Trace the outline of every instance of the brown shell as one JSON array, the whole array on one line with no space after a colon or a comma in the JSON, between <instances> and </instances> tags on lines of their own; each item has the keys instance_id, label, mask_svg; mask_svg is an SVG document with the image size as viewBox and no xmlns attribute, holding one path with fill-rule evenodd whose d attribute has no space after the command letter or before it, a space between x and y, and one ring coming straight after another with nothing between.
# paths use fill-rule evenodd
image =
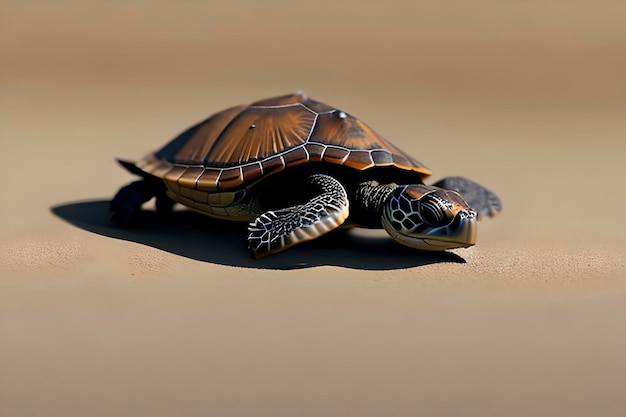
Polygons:
<instances>
[{"instance_id":1,"label":"brown shell","mask_svg":"<svg viewBox=\"0 0 626 417\"><path fill-rule=\"evenodd\" d=\"M218 113L182 133L161 149L138 162L136 166L143 171L163 179L171 186L209 192L230 190L293 166L310 162L322 162L341 165L357 170L364 170L377 166L393 166L401 170L413 171L425 177L431 172L423 165L379 135L361 121L346 113L328 105L308 98L304 93L297 92L293 94L258 101L248 106L237 106Z\"/></svg>"}]
</instances>

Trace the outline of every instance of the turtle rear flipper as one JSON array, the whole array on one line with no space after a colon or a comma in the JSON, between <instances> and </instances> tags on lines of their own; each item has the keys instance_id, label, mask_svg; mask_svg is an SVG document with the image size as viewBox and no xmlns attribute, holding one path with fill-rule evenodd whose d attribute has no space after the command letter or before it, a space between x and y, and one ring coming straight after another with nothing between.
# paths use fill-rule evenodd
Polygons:
<instances>
[{"instance_id":1,"label":"turtle rear flipper","mask_svg":"<svg viewBox=\"0 0 626 417\"><path fill-rule=\"evenodd\" d=\"M260 215L254 222L249 225L248 245L257 259L284 250L299 243L317 238L339 227L345 221L349 214L349 201L346 191L339 181L329 175L317 174L309 177L304 185L310 187L316 194L310 200L303 204L277 210L268 211Z\"/></svg>"},{"instance_id":2,"label":"turtle rear flipper","mask_svg":"<svg viewBox=\"0 0 626 417\"><path fill-rule=\"evenodd\" d=\"M481 185L464 177L456 176L452 177L446 177L432 185L437 187L456 191L461 194L467 203L477 214L479 219L486 217L492 217L498 214L502 209L502 203L495 193Z\"/></svg>"},{"instance_id":3,"label":"turtle rear flipper","mask_svg":"<svg viewBox=\"0 0 626 417\"><path fill-rule=\"evenodd\" d=\"M163 184L159 182L149 179L145 179L133 182L123 187L118 191L109 204L110 216L111 220L119 226L129 228L138 226L141 222L141 206L154 197L156 197L157 214L165 216L171 212L174 203L170 198L166 196Z\"/></svg>"}]
</instances>

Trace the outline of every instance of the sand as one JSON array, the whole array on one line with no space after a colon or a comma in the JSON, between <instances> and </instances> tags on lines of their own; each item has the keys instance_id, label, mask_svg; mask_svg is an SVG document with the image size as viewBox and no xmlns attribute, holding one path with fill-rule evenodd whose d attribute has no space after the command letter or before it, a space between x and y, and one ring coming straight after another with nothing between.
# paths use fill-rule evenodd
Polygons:
<instances>
[{"instance_id":1,"label":"sand","mask_svg":"<svg viewBox=\"0 0 626 417\"><path fill-rule=\"evenodd\" d=\"M228 6L197 2L166 3L139 1L118 3L9 1L0 7L0 150L3 199L0 205L0 414L6 416L617 416L626 415L626 227L624 181L626 177L626 73L624 6L611 1L473 2L271 2L233 1ZM216 110L299 89L354 114L428 166L439 177L462 174L489 186L503 198L504 212L496 219L480 223L478 246L442 253L421 253L398 247L382 233L357 231L311 243L259 262L248 253L241 228L219 225L191 212L177 211L172 221L161 222L147 206L146 228L121 231L107 222L107 200L132 177L113 162L115 157L138 158Z\"/></svg>"}]
</instances>

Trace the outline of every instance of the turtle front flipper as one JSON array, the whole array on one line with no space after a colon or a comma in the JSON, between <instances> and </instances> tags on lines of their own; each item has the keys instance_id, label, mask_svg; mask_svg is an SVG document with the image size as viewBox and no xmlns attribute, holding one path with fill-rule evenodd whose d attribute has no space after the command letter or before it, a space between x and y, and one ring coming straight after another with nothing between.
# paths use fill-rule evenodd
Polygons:
<instances>
[{"instance_id":1,"label":"turtle front flipper","mask_svg":"<svg viewBox=\"0 0 626 417\"><path fill-rule=\"evenodd\" d=\"M258 216L254 222L249 225L248 245L257 259L284 250L299 243L317 238L339 227L345 221L349 214L349 201L346 191L341 183L333 177L323 174L316 174L308 177L304 184L311 192L313 197L303 204L276 210L268 211Z\"/></svg>"},{"instance_id":2,"label":"turtle front flipper","mask_svg":"<svg viewBox=\"0 0 626 417\"><path fill-rule=\"evenodd\" d=\"M498 214L502 209L502 204L500 199L494 192L475 182L466 178L457 176L453 177L446 177L432 185L440 188L457 191L461 195L467 203L477 214L479 219L486 217L492 217Z\"/></svg>"}]
</instances>

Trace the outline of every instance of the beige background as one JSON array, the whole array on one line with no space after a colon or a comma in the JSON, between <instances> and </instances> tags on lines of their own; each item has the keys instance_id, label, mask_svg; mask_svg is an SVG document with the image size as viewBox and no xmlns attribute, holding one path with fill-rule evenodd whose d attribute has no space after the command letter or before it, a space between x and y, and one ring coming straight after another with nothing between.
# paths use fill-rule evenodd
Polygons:
<instances>
[{"instance_id":1,"label":"beige background","mask_svg":"<svg viewBox=\"0 0 626 417\"><path fill-rule=\"evenodd\" d=\"M8 416L385 416L616 416L626 414L626 237L624 182L626 171L626 5L617 1L355 1L107 2L71 1L4 1L0 6L0 169L3 200L0 206L0 414ZM183 211L172 225L148 219L148 228L122 232L106 223L106 200L132 177L114 164L113 157L136 158L161 145L186 127L223 108L299 89L352 113L432 168L436 178L463 173L500 193L505 209L500 218L480 224L478 247L433 256L400 249L379 233L362 233L305 246L260 262L250 258L239 228L223 228Z\"/></svg>"}]
</instances>

